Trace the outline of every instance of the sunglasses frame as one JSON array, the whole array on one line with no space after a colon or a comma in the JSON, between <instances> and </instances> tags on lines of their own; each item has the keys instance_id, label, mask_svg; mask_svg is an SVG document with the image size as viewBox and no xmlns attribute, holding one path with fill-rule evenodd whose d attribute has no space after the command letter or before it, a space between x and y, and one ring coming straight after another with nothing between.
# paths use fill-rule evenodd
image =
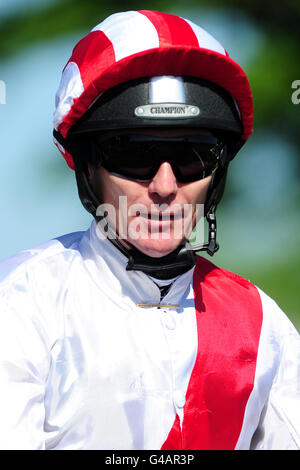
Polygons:
<instances>
[{"instance_id":1,"label":"sunglasses frame","mask_svg":"<svg viewBox=\"0 0 300 470\"><path fill-rule=\"evenodd\" d=\"M225 145L226 144L216 136L212 135L195 134L172 137L164 137L144 134L122 133L109 136L102 136L96 140L96 146L102 155L101 164L110 174L132 181L144 183L149 183L153 178L157 172L160 166L164 161L169 162L178 182L183 183L188 183L198 181L214 173L218 167L221 160L221 155ZM101 143L114 138L121 138L125 136L132 142L151 142L156 143L160 142L165 143L185 143L196 144L202 143L207 144L216 144L211 150L212 154L216 158L214 167L212 170L210 165L207 169L203 169L202 177L187 177L189 176L184 177L178 168L178 162L172 160L172 158L166 158L156 162L154 159L150 177L144 178L121 173L112 169L108 163L111 159L101 147ZM197 152L194 150L195 155L198 156Z\"/></svg>"}]
</instances>

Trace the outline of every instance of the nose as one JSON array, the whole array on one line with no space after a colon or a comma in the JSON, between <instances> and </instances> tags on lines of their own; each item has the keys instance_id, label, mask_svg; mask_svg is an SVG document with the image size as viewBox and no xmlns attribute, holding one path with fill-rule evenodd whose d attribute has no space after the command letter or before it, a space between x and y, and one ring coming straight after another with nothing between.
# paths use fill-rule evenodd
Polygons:
<instances>
[{"instance_id":1,"label":"nose","mask_svg":"<svg viewBox=\"0 0 300 470\"><path fill-rule=\"evenodd\" d=\"M176 177L173 171L172 165L168 162L163 162L160 166L155 175L149 184L149 191L153 199L155 199L154 203L165 203L169 204L175 197L178 189Z\"/></svg>"}]
</instances>

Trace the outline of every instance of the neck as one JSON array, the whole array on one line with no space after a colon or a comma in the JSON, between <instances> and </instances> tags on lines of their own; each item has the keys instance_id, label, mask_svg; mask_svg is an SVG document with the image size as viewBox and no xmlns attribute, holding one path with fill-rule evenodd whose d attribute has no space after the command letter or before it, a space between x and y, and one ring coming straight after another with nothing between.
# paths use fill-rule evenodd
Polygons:
<instances>
[{"instance_id":1,"label":"neck","mask_svg":"<svg viewBox=\"0 0 300 470\"><path fill-rule=\"evenodd\" d=\"M196 260L196 251L206 251L212 256L219 246L216 241L216 225L214 212L207 214L207 219L209 223L209 242L202 245L192 247L190 243L186 242L180 246L170 254L159 258L155 258L145 255L127 242L120 241L116 233L104 217L98 218L97 222L101 222L98 226L111 242L129 259L126 268L127 271L141 271L158 279L168 279L173 278L186 272L195 266Z\"/></svg>"},{"instance_id":2,"label":"neck","mask_svg":"<svg viewBox=\"0 0 300 470\"><path fill-rule=\"evenodd\" d=\"M116 238L108 239L129 259L125 270L130 271L134 270L143 272L158 279L170 279L184 273L190 269L195 265L196 259L195 253L191 249L189 243L182 245L168 255L158 258L154 258L146 255L133 247L127 248Z\"/></svg>"}]
</instances>

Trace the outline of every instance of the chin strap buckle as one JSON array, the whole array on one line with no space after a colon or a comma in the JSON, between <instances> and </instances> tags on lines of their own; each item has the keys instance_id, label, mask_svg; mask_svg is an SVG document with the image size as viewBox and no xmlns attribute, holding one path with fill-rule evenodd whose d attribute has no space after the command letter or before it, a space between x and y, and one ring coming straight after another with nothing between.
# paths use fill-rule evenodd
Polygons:
<instances>
[{"instance_id":1,"label":"chin strap buckle","mask_svg":"<svg viewBox=\"0 0 300 470\"><path fill-rule=\"evenodd\" d=\"M209 240L206 249L207 253L211 256L213 256L215 252L217 252L219 248L219 245L216 240L216 234L217 230L216 227L216 223L215 208L211 208L206 217L209 227Z\"/></svg>"},{"instance_id":2,"label":"chin strap buckle","mask_svg":"<svg viewBox=\"0 0 300 470\"><path fill-rule=\"evenodd\" d=\"M213 206L209 211L206 216L206 217L208 224L208 242L201 245L194 245L190 248L195 252L205 251L211 256L213 256L215 252L217 252L219 248L219 245L216 240L216 224L215 207Z\"/></svg>"}]
</instances>

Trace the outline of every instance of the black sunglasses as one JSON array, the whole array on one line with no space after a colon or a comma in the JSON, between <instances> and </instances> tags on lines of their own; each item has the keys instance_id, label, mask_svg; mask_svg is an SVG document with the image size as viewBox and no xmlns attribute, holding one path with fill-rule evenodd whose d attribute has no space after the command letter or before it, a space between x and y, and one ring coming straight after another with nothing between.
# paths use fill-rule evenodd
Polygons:
<instances>
[{"instance_id":1,"label":"black sunglasses","mask_svg":"<svg viewBox=\"0 0 300 470\"><path fill-rule=\"evenodd\" d=\"M100 152L101 164L107 171L117 176L140 182L149 182L155 175L163 162L169 162L172 168L178 182L186 183L200 180L212 174L218 166L224 143L220 142L218 138L214 136L198 135L192 135L177 137L160 137L145 135L122 134L106 138L97 138L95 141L97 149Z\"/></svg>"}]
</instances>

